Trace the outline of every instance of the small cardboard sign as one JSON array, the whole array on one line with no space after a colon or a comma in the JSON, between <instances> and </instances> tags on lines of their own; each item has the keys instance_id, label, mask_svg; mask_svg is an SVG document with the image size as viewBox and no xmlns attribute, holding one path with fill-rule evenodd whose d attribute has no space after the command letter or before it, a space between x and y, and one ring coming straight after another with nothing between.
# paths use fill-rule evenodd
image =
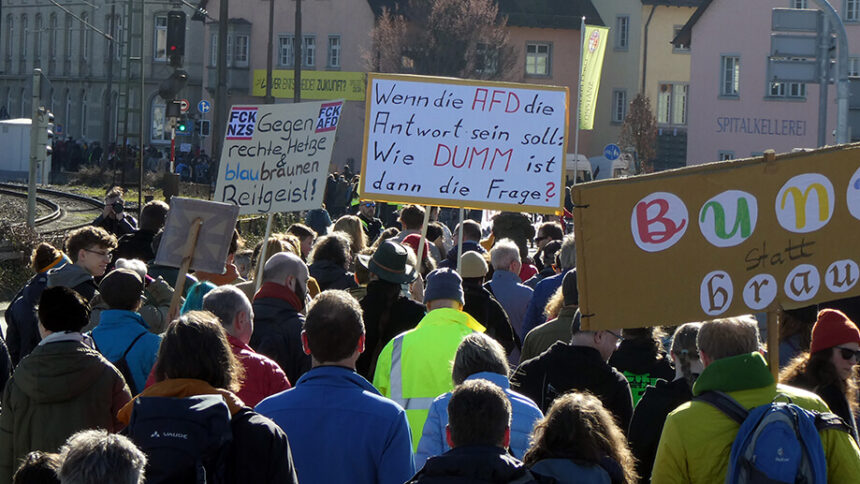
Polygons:
<instances>
[{"instance_id":1,"label":"small cardboard sign","mask_svg":"<svg viewBox=\"0 0 860 484\"><path fill-rule=\"evenodd\" d=\"M190 266L191 270L222 274L225 270L225 264L234 230L239 213L239 207L231 204L195 199L172 197L170 207L161 241L159 245L155 264L179 268L182 262L184 249L188 236L188 230L194 220L199 218L203 220Z\"/></svg>"}]
</instances>

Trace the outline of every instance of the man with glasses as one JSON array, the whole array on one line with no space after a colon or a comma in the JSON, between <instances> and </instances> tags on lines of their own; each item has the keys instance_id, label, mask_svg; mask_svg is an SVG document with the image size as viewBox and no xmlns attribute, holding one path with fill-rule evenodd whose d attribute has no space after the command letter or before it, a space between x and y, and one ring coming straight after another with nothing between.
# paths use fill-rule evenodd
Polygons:
<instances>
[{"instance_id":1,"label":"man with glasses","mask_svg":"<svg viewBox=\"0 0 860 484\"><path fill-rule=\"evenodd\" d=\"M367 200L359 202L358 217L362 224L366 236L368 240L368 245L372 244L379 236L383 228L383 224L381 219L375 217L376 207L376 203L372 201L365 201Z\"/></svg>"},{"instance_id":2,"label":"man with glasses","mask_svg":"<svg viewBox=\"0 0 860 484\"><path fill-rule=\"evenodd\" d=\"M60 268L50 270L47 275L47 287L67 287L76 291L89 303L97 292L98 286L93 278L102 276L111 260L112 252L117 246L117 239L101 227L88 226L76 230L70 233L65 242L65 249L66 253L73 263L67 264Z\"/></svg>"},{"instance_id":3,"label":"man with glasses","mask_svg":"<svg viewBox=\"0 0 860 484\"><path fill-rule=\"evenodd\" d=\"M580 318L574 318L571 325L572 336L569 343L558 341L546 351L536 357L521 363L511 378L511 388L535 401L545 414L555 398L572 390L590 392L599 398L607 409L615 416L620 427L626 431L633 414L633 404L630 386L625 376L608 364L608 360L623 339L620 330L583 331L580 326Z\"/></svg>"}]
</instances>

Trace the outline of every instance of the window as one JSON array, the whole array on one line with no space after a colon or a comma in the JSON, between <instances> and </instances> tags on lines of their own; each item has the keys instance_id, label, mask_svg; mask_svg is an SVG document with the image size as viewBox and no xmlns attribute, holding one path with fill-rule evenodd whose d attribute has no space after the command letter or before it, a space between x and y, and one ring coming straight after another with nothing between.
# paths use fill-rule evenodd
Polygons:
<instances>
[{"instance_id":1,"label":"window","mask_svg":"<svg viewBox=\"0 0 860 484\"><path fill-rule=\"evenodd\" d=\"M657 101L657 120L658 124L669 125L686 125L688 85L680 83L664 83L659 86Z\"/></svg>"},{"instance_id":2,"label":"window","mask_svg":"<svg viewBox=\"0 0 860 484\"><path fill-rule=\"evenodd\" d=\"M673 53L689 53L690 51L689 46L682 45L676 46L673 45ZM673 39L677 38L683 28L683 25L675 25L673 28Z\"/></svg>"},{"instance_id":3,"label":"window","mask_svg":"<svg viewBox=\"0 0 860 484\"><path fill-rule=\"evenodd\" d=\"M549 76L551 64L551 45L547 43L526 43L526 75L539 76Z\"/></svg>"},{"instance_id":4,"label":"window","mask_svg":"<svg viewBox=\"0 0 860 484\"><path fill-rule=\"evenodd\" d=\"M13 15L9 14L6 18L6 28L5 49L5 53L7 58L11 58L13 54L14 50L14 19Z\"/></svg>"},{"instance_id":5,"label":"window","mask_svg":"<svg viewBox=\"0 0 860 484\"><path fill-rule=\"evenodd\" d=\"M478 43L476 46L475 71L478 73L492 75L496 73L498 68L498 49L486 43Z\"/></svg>"},{"instance_id":6,"label":"window","mask_svg":"<svg viewBox=\"0 0 860 484\"><path fill-rule=\"evenodd\" d=\"M341 48L341 36L328 36L328 44L327 67L332 68L340 68Z\"/></svg>"},{"instance_id":7,"label":"window","mask_svg":"<svg viewBox=\"0 0 860 484\"><path fill-rule=\"evenodd\" d=\"M121 15L116 15L115 20L114 52L116 60L121 60L124 53L125 40L126 34L126 29L124 28L123 19L124 17Z\"/></svg>"},{"instance_id":8,"label":"window","mask_svg":"<svg viewBox=\"0 0 860 484\"><path fill-rule=\"evenodd\" d=\"M806 98L806 87L805 83L791 82L771 82L769 85L768 95L771 97L796 98Z\"/></svg>"},{"instance_id":9,"label":"window","mask_svg":"<svg viewBox=\"0 0 860 484\"><path fill-rule=\"evenodd\" d=\"M167 56L166 52L167 46L167 15L160 15L155 17L154 44L153 42L154 48L153 59L159 61L167 61Z\"/></svg>"},{"instance_id":10,"label":"window","mask_svg":"<svg viewBox=\"0 0 860 484\"><path fill-rule=\"evenodd\" d=\"M720 150L718 153L718 157L719 161L725 161L732 160L736 157L735 156L733 151L728 151Z\"/></svg>"},{"instance_id":11,"label":"window","mask_svg":"<svg viewBox=\"0 0 860 484\"><path fill-rule=\"evenodd\" d=\"M87 13L82 13L80 17L82 22L80 37L81 35L80 48L80 56L83 61L85 61L89 59L91 32L87 25L89 22L89 17Z\"/></svg>"},{"instance_id":12,"label":"window","mask_svg":"<svg viewBox=\"0 0 860 484\"><path fill-rule=\"evenodd\" d=\"M860 57L849 57L849 67L848 69L850 77L860 77Z\"/></svg>"},{"instance_id":13,"label":"window","mask_svg":"<svg viewBox=\"0 0 860 484\"><path fill-rule=\"evenodd\" d=\"M808 0L791 0L791 8L798 9L804 9L808 8Z\"/></svg>"},{"instance_id":14,"label":"window","mask_svg":"<svg viewBox=\"0 0 860 484\"><path fill-rule=\"evenodd\" d=\"M87 91L82 89L81 94L81 100L80 123L81 137L86 137L87 135L88 112L87 97Z\"/></svg>"},{"instance_id":15,"label":"window","mask_svg":"<svg viewBox=\"0 0 860 484\"><path fill-rule=\"evenodd\" d=\"M285 34L278 37L278 64L282 67L294 67L294 36Z\"/></svg>"},{"instance_id":16,"label":"window","mask_svg":"<svg viewBox=\"0 0 860 484\"><path fill-rule=\"evenodd\" d=\"M249 36L244 34L240 35L236 34L235 36L235 52L233 58L234 62L233 67L248 67L249 41Z\"/></svg>"},{"instance_id":17,"label":"window","mask_svg":"<svg viewBox=\"0 0 860 484\"><path fill-rule=\"evenodd\" d=\"M860 21L860 0L845 0L844 19L849 22L855 22Z\"/></svg>"},{"instance_id":18,"label":"window","mask_svg":"<svg viewBox=\"0 0 860 484\"><path fill-rule=\"evenodd\" d=\"M28 19L26 14L21 14L21 24L20 43L19 41L20 49L20 58L27 58L27 36L26 38L28 27Z\"/></svg>"},{"instance_id":19,"label":"window","mask_svg":"<svg viewBox=\"0 0 860 484\"><path fill-rule=\"evenodd\" d=\"M737 97L739 94L739 82L740 56L721 56L721 74L720 95L725 96Z\"/></svg>"},{"instance_id":20,"label":"window","mask_svg":"<svg viewBox=\"0 0 860 484\"><path fill-rule=\"evenodd\" d=\"M627 101L627 95L626 90L620 89L614 89L612 96L612 117L611 121L614 123L622 123L626 117Z\"/></svg>"},{"instance_id":21,"label":"window","mask_svg":"<svg viewBox=\"0 0 860 484\"><path fill-rule=\"evenodd\" d=\"M51 61L55 60L57 52L58 44L58 21L56 13L51 13L49 20L49 47L48 56Z\"/></svg>"},{"instance_id":22,"label":"window","mask_svg":"<svg viewBox=\"0 0 860 484\"><path fill-rule=\"evenodd\" d=\"M629 16L616 16L615 41L615 50L627 50L629 46L629 26L630 20Z\"/></svg>"},{"instance_id":23,"label":"window","mask_svg":"<svg viewBox=\"0 0 860 484\"><path fill-rule=\"evenodd\" d=\"M218 33L210 33L209 66L212 67L217 67L218 51Z\"/></svg>"},{"instance_id":24,"label":"window","mask_svg":"<svg viewBox=\"0 0 860 484\"><path fill-rule=\"evenodd\" d=\"M72 126L71 121L72 104L71 99L70 92L68 89L66 91L65 100L64 125L67 129Z\"/></svg>"},{"instance_id":25,"label":"window","mask_svg":"<svg viewBox=\"0 0 860 484\"><path fill-rule=\"evenodd\" d=\"M34 50L34 65L38 66L40 61L42 49L42 16L40 13L36 13L34 19L34 30L33 34Z\"/></svg>"},{"instance_id":26,"label":"window","mask_svg":"<svg viewBox=\"0 0 860 484\"><path fill-rule=\"evenodd\" d=\"M315 35L308 35L303 37L303 67L316 67L315 52Z\"/></svg>"},{"instance_id":27,"label":"window","mask_svg":"<svg viewBox=\"0 0 860 484\"><path fill-rule=\"evenodd\" d=\"M72 55L72 46L73 42L72 38L73 26L73 19L70 14L66 14L65 19L64 46L64 55L66 59L70 59Z\"/></svg>"}]
</instances>

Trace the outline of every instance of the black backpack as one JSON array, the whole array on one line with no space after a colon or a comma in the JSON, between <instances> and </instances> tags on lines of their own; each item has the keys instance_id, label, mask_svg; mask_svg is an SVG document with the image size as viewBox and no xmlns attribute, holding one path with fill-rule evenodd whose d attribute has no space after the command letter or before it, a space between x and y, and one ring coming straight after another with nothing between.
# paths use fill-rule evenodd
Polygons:
<instances>
[{"instance_id":1,"label":"black backpack","mask_svg":"<svg viewBox=\"0 0 860 484\"><path fill-rule=\"evenodd\" d=\"M135 337L119 359L111 362L123 376L129 388L132 395L137 395L139 392L134 381L130 367L127 361L127 355L139 339L147 333L146 331L141 333L136 337ZM98 350L98 346L94 338L92 338L97 350Z\"/></svg>"},{"instance_id":2,"label":"black backpack","mask_svg":"<svg viewBox=\"0 0 860 484\"><path fill-rule=\"evenodd\" d=\"M231 414L221 395L200 395L186 398L140 397L135 400L130 422L127 429L128 435L149 459L146 471L147 484L189 483L206 484L226 482L227 472L226 468L232 440Z\"/></svg>"}]
</instances>

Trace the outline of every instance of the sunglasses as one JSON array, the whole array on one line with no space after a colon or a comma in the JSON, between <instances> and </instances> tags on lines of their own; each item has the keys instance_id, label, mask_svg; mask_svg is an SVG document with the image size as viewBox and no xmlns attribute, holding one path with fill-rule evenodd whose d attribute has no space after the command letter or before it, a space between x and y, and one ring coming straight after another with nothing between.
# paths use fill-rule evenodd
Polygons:
<instances>
[{"instance_id":1,"label":"sunglasses","mask_svg":"<svg viewBox=\"0 0 860 484\"><path fill-rule=\"evenodd\" d=\"M841 357L845 360L849 360L854 357L855 361L860 361L860 351L856 351L852 349L841 347L836 347L840 352Z\"/></svg>"},{"instance_id":2,"label":"sunglasses","mask_svg":"<svg viewBox=\"0 0 860 484\"><path fill-rule=\"evenodd\" d=\"M371 203L366 202L361 204L363 205L363 206L372 208L376 207L376 204L371 202Z\"/></svg>"}]
</instances>

